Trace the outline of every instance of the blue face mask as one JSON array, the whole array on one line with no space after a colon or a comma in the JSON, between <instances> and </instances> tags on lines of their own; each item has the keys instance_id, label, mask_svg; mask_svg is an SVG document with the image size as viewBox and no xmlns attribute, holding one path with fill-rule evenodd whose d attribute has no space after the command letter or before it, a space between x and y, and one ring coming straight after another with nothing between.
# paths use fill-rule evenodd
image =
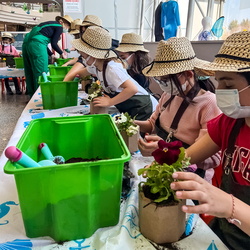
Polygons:
<instances>
[{"instance_id":1,"label":"blue face mask","mask_svg":"<svg viewBox=\"0 0 250 250\"><path fill-rule=\"evenodd\" d=\"M68 29L63 28L63 33L67 33L68 31Z\"/></svg>"}]
</instances>

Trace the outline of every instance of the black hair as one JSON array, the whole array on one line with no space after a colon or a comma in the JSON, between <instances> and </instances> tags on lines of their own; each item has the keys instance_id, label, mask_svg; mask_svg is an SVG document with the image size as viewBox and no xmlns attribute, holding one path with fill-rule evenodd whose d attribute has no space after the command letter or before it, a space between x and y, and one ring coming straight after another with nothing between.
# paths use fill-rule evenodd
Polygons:
<instances>
[{"instance_id":1,"label":"black hair","mask_svg":"<svg viewBox=\"0 0 250 250\"><path fill-rule=\"evenodd\" d=\"M245 78L247 81L249 86L250 84L250 72L240 72L242 73L237 73L239 74Z\"/></svg>"},{"instance_id":2,"label":"black hair","mask_svg":"<svg viewBox=\"0 0 250 250\"><path fill-rule=\"evenodd\" d=\"M3 37L2 40L4 41L5 40L9 40L9 42L12 42L12 39L7 37Z\"/></svg>"},{"instance_id":3,"label":"black hair","mask_svg":"<svg viewBox=\"0 0 250 250\"><path fill-rule=\"evenodd\" d=\"M199 88L199 87L207 91L209 91L213 93L215 93L215 87L211 80L210 79L200 80L199 81L198 77L194 71L191 71L194 73L194 77L195 83L192 88ZM173 89L173 85L174 83L179 92L179 96L183 98L187 103L190 103L195 104L196 102L192 100L189 99L185 94L182 88L182 84L181 84L177 75L175 74L169 74L169 78L171 83L171 89ZM170 99L168 103L169 106L170 104L173 99ZM190 84L189 80L188 83ZM172 96L172 93L171 94Z\"/></svg>"},{"instance_id":4,"label":"black hair","mask_svg":"<svg viewBox=\"0 0 250 250\"><path fill-rule=\"evenodd\" d=\"M81 37L81 33L76 33L78 34L73 34L75 39L79 39Z\"/></svg>"},{"instance_id":5,"label":"black hair","mask_svg":"<svg viewBox=\"0 0 250 250\"><path fill-rule=\"evenodd\" d=\"M127 70L130 76L133 77L135 75L140 74L142 73L142 69L148 65L150 60L148 52L141 51L138 51L134 52L128 52L130 55L134 53L134 59L132 63L131 68Z\"/></svg>"}]
</instances>

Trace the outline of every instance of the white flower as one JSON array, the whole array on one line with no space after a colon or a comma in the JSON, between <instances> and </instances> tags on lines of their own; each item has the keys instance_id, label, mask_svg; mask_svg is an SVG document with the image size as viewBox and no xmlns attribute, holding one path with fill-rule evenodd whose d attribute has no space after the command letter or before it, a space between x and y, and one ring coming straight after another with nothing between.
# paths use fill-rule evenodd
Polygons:
<instances>
[{"instance_id":1,"label":"white flower","mask_svg":"<svg viewBox=\"0 0 250 250\"><path fill-rule=\"evenodd\" d=\"M139 128L139 126L134 126L132 125L129 127L128 128L126 131L128 134L136 134L138 132Z\"/></svg>"},{"instance_id":2,"label":"white flower","mask_svg":"<svg viewBox=\"0 0 250 250\"><path fill-rule=\"evenodd\" d=\"M88 101L92 101L94 98L98 96L98 93L97 92L93 92L93 93L88 95L87 99Z\"/></svg>"},{"instance_id":3,"label":"white flower","mask_svg":"<svg viewBox=\"0 0 250 250\"><path fill-rule=\"evenodd\" d=\"M118 115L115 115L113 118L113 119L116 124L119 123L123 123L127 121L127 117L122 113Z\"/></svg>"}]
</instances>

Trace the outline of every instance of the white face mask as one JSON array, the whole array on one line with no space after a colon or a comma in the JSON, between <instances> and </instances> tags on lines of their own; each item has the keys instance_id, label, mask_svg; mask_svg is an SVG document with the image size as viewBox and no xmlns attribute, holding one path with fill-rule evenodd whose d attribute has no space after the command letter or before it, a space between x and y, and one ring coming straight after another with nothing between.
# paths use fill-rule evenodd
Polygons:
<instances>
[{"instance_id":1,"label":"white face mask","mask_svg":"<svg viewBox=\"0 0 250 250\"><path fill-rule=\"evenodd\" d=\"M10 46L10 44L3 44L5 47Z\"/></svg>"},{"instance_id":2,"label":"white face mask","mask_svg":"<svg viewBox=\"0 0 250 250\"><path fill-rule=\"evenodd\" d=\"M93 63L91 65L87 65L86 63L87 69L96 69L96 68L94 64L96 63L96 58Z\"/></svg>"},{"instance_id":3,"label":"white face mask","mask_svg":"<svg viewBox=\"0 0 250 250\"><path fill-rule=\"evenodd\" d=\"M239 100L239 93L250 87L250 85L245 88L239 91L236 89L217 89L215 90L217 105L224 114L229 117L236 119L248 117L250 117L250 106L241 106Z\"/></svg>"},{"instance_id":4,"label":"white face mask","mask_svg":"<svg viewBox=\"0 0 250 250\"><path fill-rule=\"evenodd\" d=\"M165 92L173 95L177 95L179 94L179 90L178 89L174 83L172 84L173 88L171 86L171 81L166 81L164 85L160 83L159 84L160 88ZM182 90L185 91L186 91L186 84L187 86L186 81L183 85L182 83Z\"/></svg>"},{"instance_id":5,"label":"white face mask","mask_svg":"<svg viewBox=\"0 0 250 250\"><path fill-rule=\"evenodd\" d=\"M128 61L133 55L133 53L125 59L123 60L127 66L127 70L131 68L131 66L128 62Z\"/></svg>"},{"instance_id":6,"label":"white face mask","mask_svg":"<svg viewBox=\"0 0 250 250\"><path fill-rule=\"evenodd\" d=\"M86 59L82 57L82 61L85 66L87 66L87 63L90 58L90 57L89 55Z\"/></svg>"}]
</instances>

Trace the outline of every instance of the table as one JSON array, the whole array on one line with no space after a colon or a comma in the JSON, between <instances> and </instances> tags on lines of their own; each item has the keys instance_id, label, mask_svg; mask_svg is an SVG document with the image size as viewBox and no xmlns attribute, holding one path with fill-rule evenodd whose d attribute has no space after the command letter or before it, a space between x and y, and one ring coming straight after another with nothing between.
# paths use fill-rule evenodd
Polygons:
<instances>
[{"instance_id":1,"label":"table","mask_svg":"<svg viewBox=\"0 0 250 250\"><path fill-rule=\"evenodd\" d=\"M152 162L153 157L144 157L138 152L133 154L130 163L130 168L136 177L132 179L132 187L128 198L121 203L120 216L120 221L116 226L98 229L90 238L66 242L62 244L57 244L49 237L45 237L30 239L26 237L21 214L16 187L13 175L4 175L3 168L7 160L3 153L0 159L1 168L0 173L0 249L48 249L60 249L75 250L79 249L98 250L130 250L134 249L155 250L156 248L140 233L138 225L138 184L141 180L137 173L138 169ZM78 97L79 101L78 105L73 107L68 107L55 110L43 110L40 88L38 89L23 111L18 121L12 136L7 146L16 145L29 123L33 119L47 117L57 117L72 116L89 113L89 105L80 105L80 99L87 97L85 92L79 91ZM219 239L201 219L198 220L192 235L180 241L175 244L177 248L191 250L206 250L213 241L219 250L227 249L223 243ZM109 112L116 113L116 109L111 108Z\"/></svg>"},{"instance_id":2,"label":"table","mask_svg":"<svg viewBox=\"0 0 250 250\"><path fill-rule=\"evenodd\" d=\"M0 70L0 79L7 78L17 77L21 77L25 75L24 73L24 69L22 68L15 68L1 67Z\"/></svg>"}]
</instances>

